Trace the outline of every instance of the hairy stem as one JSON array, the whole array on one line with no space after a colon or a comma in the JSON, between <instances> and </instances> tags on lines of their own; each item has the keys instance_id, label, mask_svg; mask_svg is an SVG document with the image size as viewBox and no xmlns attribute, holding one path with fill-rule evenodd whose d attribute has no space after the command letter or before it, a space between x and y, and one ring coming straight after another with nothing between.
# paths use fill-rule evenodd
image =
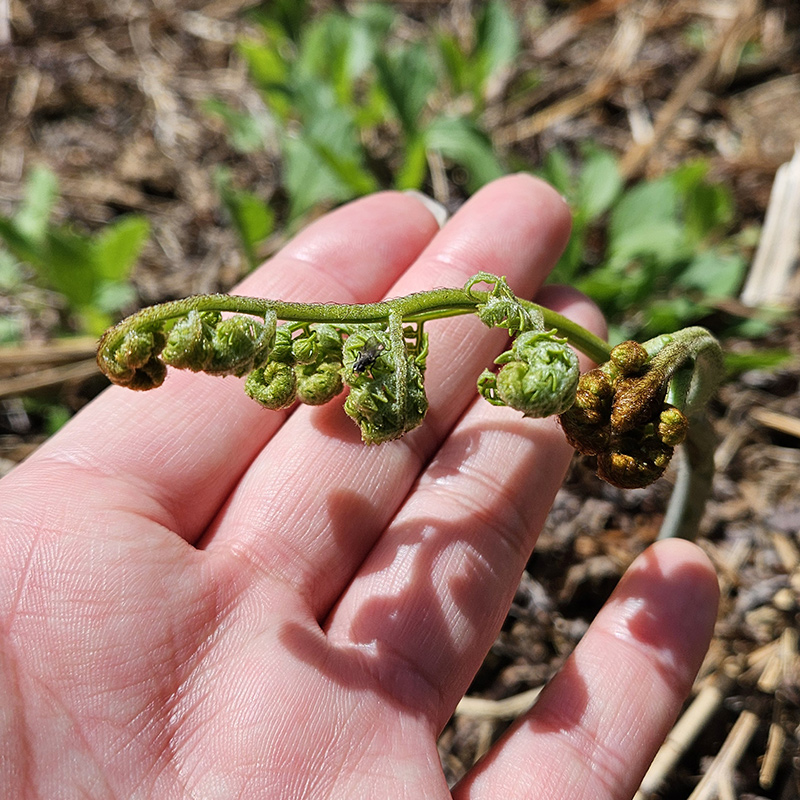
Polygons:
<instances>
[{"instance_id":1,"label":"hairy stem","mask_svg":"<svg viewBox=\"0 0 800 800\"><path fill-rule=\"evenodd\" d=\"M101 348L113 349L129 330L148 327L185 316L192 310L202 312L234 312L263 318L273 311L279 320L295 322L375 323L389 321L390 315L398 315L402 323L421 323L430 320L475 313L477 307L487 299L488 292L475 290L449 289L436 289L378 302L361 304L303 303L224 294L197 295L145 308L127 318L105 333L101 341ZM546 324L554 329L572 345L598 363L607 360L610 350L608 343L562 315L530 301L520 300L522 306L540 311Z\"/></svg>"}]
</instances>

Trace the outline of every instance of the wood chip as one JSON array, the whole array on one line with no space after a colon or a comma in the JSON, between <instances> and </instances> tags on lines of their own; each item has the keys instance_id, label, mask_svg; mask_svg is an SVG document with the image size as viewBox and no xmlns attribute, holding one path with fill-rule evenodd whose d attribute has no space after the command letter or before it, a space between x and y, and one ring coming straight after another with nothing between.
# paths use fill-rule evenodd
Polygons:
<instances>
[{"instance_id":1,"label":"wood chip","mask_svg":"<svg viewBox=\"0 0 800 800\"><path fill-rule=\"evenodd\" d=\"M788 288L800 259L800 139L794 157L777 170L770 197L761 238L740 298L742 302L750 306L769 304L785 305L793 300Z\"/></svg>"},{"instance_id":2,"label":"wood chip","mask_svg":"<svg viewBox=\"0 0 800 800\"><path fill-rule=\"evenodd\" d=\"M750 416L762 425L786 434L800 438L800 418L779 412L774 411L759 407L754 407L750 412Z\"/></svg>"},{"instance_id":3,"label":"wood chip","mask_svg":"<svg viewBox=\"0 0 800 800\"><path fill-rule=\"evenodd\" d=\"M0 397L6 397L25 394L38 389L54 386L70 381L79 381L100 373L95 359L91 358L71 364L63 365L5 379L0 380Z\"/></svg>"},{"instance_id":4,"label":"wood chip","mask_svg":"<svg viewBox=\"0 0 800 800\"><path fill-rule=\"evenodd\" d=\"M456 715L476 717L486 719L500 719L509 720L514 719L526 712L533 706L543 687L539 686L516 695L499 700L471 697L465 696L458 704L455 710Z\"/></svg>"}]
</instances>

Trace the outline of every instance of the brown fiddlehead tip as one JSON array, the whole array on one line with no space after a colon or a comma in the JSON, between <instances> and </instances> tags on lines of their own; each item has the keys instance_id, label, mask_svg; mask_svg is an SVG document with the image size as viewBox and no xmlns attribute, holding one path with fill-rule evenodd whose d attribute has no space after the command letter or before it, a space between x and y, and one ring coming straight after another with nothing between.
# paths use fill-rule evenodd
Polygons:
<instances>
[{"instance_id":1,"label":"brown fiddlehead tip","mask_svg":"<svg viewBox=\"0 0 800 800\"><path fill-rule=\"evenodd\" d=\"M643 346L633 341L623 343L612 349L609 361L581 376L574 405L558 417L570 444L583 454L597 456L597 475L619 488L640 488L653 482L663 474L672 458L674 447L685 439L689 421L679 409L665 402L670 376L669 372L660 365L654 365Z\"/></svg>"}]
</instances>

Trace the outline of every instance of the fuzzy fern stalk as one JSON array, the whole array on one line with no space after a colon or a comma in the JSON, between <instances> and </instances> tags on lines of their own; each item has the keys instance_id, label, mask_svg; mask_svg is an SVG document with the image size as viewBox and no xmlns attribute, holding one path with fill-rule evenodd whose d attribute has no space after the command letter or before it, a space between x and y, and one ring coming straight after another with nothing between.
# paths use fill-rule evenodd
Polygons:
<instances>
[{"instance_id":1,"label":"fuzzy fern stalk","mask_svg":"<svg viewBox=\"0 0 800 800\"><path fill-rule=\"evenodd\" d=\"M422 424L428 405L424 385L428 338L423 326L428 320L474 313L489 327L506 328L511 338L511 347L494 361L499 370L485 370L478 379L478 391L490 404L510 406L528 417L558 416L570 445L596 461L597 475L615 486L632 489L648 485L664 474L677 445L685 443L681 470L662 533L692 538L697 527L713 475L713 446L704 417L706 403L723 376L720 344L703 328L692 327L642 343L626 342L614 347L559 314L514 295L504 278L479 272L461 289L437 289L371 304L303 304L229 295L201 295L146 308L110 328L99 342L98 365L112 382L137 390L149 390L163 384L168 366L216 375L247 376L243 387L249 396L268 409L282 409L295 403L324 404L348 388L344 410L359 425L364 443L375 444L395 439ZM574 347L600 365L580 376ZM474 288L486 283L488 290Z\"/></svg>"}]
</instances>

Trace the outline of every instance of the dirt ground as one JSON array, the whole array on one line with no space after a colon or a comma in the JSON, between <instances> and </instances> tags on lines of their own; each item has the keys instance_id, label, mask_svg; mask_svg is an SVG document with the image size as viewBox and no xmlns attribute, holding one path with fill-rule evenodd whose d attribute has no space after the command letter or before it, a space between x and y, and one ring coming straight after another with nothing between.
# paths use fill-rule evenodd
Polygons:
<instances>
[{"instance_id":1,"label":"dirt ground","mask_svg":"<svg viewBox=\"0 0 800 800\"><path fill-rule=\"evenodd\" d=\"M202 100L212 95L254 110L262 105L233 46L248 24L240 13L255 4L246 0L35 0L0 2L0 212L9 214L22 199L24 176L33 164L45 163L57 174L62 192L56 217L91 231L130 210L147 214L154 232L134 275L139 304L229 288L247 270L211 179L215 165L227 165L238 183L281 208L279 153L266 151L243 156L231 149L219 124L201 111ZM591 2L520 2L510 3L528 23L519 70L535 64L545 77L534 90L490 106L485 122L499 151L538 163L549 148L594 141L618 151L627 177L654 176L699 154L710 160L713 176L734 188L740 227L763 222L775 170L792 157L800 126L800 5L794 0L780 2L680 0L595 0ZM719 444L713 496L698 541L718 567L723 596L716 635L690 701L700 699L674 737L680 756L642 798L800 798L800 658L798 654L798 612L800 605L800 321L790 312L759 342L732 341L726 346L743 352L756 346L787 348L796 358L776 370L747 370L725 384L712 408ZM447 775L454 781L489 747L567 657L629 563L657 536L673 475L644 490L621 491L602 484L577 460L532 557L503 630L459 709L441 736L440 751ZM90 360L93 343L83 341L70 356L54 355L33 366L0 357L0 475L43 440L43 421L18 398L56 399L74 411L105 386L97 375L79 371L10 392L9 381ZM0 297L0 313L25 312L24 343L46 345L62 320L40 293L33 297ZM469 1L395 3L421 24L463 25ZM276 234L264 245L264 257L280 245L283 235ZM690 33L701 30L707 46L693 47ZM786 300L796 310L800 296L789 285ZM758 48L759 58L741 58L745 46Z\"/></svg>"}]
</instances>

